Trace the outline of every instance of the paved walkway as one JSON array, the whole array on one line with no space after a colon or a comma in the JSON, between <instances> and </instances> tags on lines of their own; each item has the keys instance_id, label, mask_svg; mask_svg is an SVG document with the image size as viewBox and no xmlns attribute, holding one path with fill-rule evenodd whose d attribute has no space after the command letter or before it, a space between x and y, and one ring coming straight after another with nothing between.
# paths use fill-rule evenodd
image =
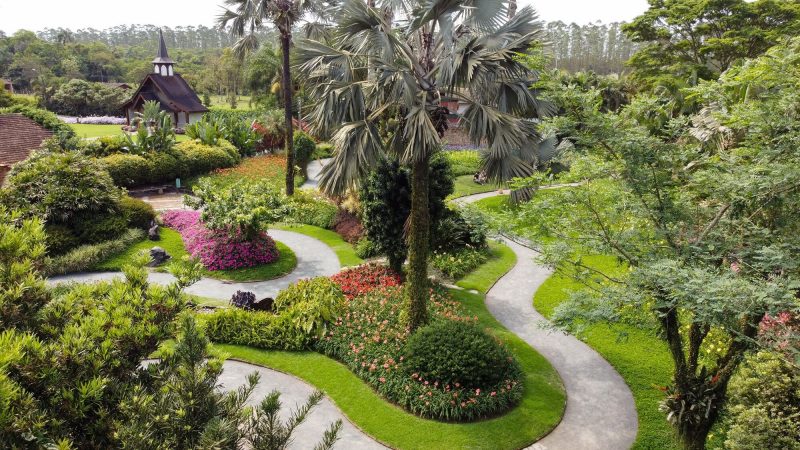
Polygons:
<instances>
[{"instance_id":1,"label":"paved walkway","mask_svg":"<svg viewBox=\"0 0 800 450\"><path fill-rule=\"evenodd\" d=\"M281 394L280 400L282 404L281 417L285 421L293 410L306 402L308 398L316 389L298 378L266 368L234 360L226 360L223 366L223 372L219 380L224 390L232 390L244 385L249 374L257 371L261 376L259 383L248 401L248 405L258 405L272 390L278 390ZM343 449L362 449L366 450L386 448L365 434L351 423L331 400L326 397L311 412L304 423L296 429L291 443L289 449L313 449L330 425L340 418L343 424L338 441L334 448Z\"/></svg>"},{"instance_id":2,"label":"paved walkway","mask_svg":"<svg viewBox=\"0 0 800 450\"><path fill-rule=\"evenodd\" d=\"M188 293L209 298L223 299L227 300L238 290L255 292L256 298L275 297L279 291L301 279L332 275L338 273L341 268L338 257L330 247L318 240L298 233L281 230L269 230L270 236L288 246L297 255L297 266L293 272L286 276L268 281L243 283L227 282L209 278L204 278L184 290ZM123 277L120 272L100 272L98 273L84 273L72 274L50 278L48 282L52 284L57 284L73 282L93 282ZM169 284L175 281L174 277L169 273L151 272L148 276L149 282L157 284Z\"/></svg>"},{"instance_id":3,"label":"paved walkway","mask_svg":"<svg viewBox=\"0 0 800 450\"><path fill-rule=\"evenodd\" d=\"M318 185L319 175L326 164L331 161L331 158L324 159L314 160L310 162L307 168L307 172L308 178L306 182L300 187L303 189L315 189Z\"/></svg>"},{"instance_id":4,"label":"paved walkway","mask_svg":"<svg viewBox=\"0 0 800 450\"><path fill-rule=\"evenodd\" d=\"M533 306L532 299L538 288L552 275L552 271L534 262L539 253L505 238L505 243L516 253L518 262L510 272L501 278L487 294L486 303L489 310L504 326L531 345L551 363L561 376L567 392L567 404L565 414L560 424L547 436L529 448L536 450L628 450L635 440L638 427L638 418L632 393L623 379L607 361L590 347L572 336L544 329L539 325L546 320ZM457 199L459 204L467 204L498 194L494 192Z\"/></svg>"}]
</instances>

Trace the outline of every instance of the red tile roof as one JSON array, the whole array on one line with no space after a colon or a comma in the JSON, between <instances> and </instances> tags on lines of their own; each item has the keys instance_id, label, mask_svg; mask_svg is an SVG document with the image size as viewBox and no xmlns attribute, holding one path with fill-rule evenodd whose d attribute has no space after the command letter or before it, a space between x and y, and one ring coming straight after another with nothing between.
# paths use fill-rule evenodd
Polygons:
<instances>
[{"instance_id":1,"label":"red tile roof","mask_svg":"<svg viewBox=\"0 0 800 450\"><path fill-rule=\"evenodd\" d=\"M25 160L30 154L34 150L40 147L43 141L53 136L51 131L47 130L34 121L20 114L0 114L0 166L11 166L16 163Z\"/></svg>"}]
</instances>

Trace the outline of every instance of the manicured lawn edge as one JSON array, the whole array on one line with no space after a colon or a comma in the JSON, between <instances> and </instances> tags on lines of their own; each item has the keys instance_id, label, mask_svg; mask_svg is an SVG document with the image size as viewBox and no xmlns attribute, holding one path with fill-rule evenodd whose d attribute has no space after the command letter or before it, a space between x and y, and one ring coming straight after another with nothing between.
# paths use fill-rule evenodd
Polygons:
<instances>
[{"instance_id":1,"label":"manicured lawn edge","mask_svg":"<svg viewBox=\"0 0 800 450\"><path fill-rule=\"evenodd\" d=\"M215 348L236 359L278 370L300 378L321 390L339 407L352 423L377 440L391 447L401 449L457 449L464 448L487 449L517 449L529 445L548 433L558 424L563 414L566 398L559 376L546 360L522 340L499 324L486 308L482 296L452 289L451 294L461 302L468 313L478 317L481 324L506 343L517 358L526 374L525 391L521 404L502 416L478 422L457 424L433 421L415 416L386 401L342 364L318 353L308 352L295 353L291 352L265 351L247 347L217 344Z\"/></svg>"},{"instance_id":2,"label":"manicured lawn edge","mask_svg":"<svg viewBox=\"0 0 800 450\"><path fill-rule=\"evenodd\" d=\"M340 235L333 231L314 226L301 224L276 224L271 228L303 234L321 241L330 247L336 254L342 267L348 267L361 265L365 262L356 255L355 251L352 245L342 239Z\"/></svg>"},{"instance_id":3,"label":"manicured lawn edge","mask_svg":"<svg viewBox=\"0 0 800 450\"><path fill-rule=\"evenodd\" d=\"M454 178L454 192L448 198L448 200L455 200L455 199L472 195L489 192L496 191L500 189L497 185L489 184L480 185L473 182L473 175L465 175Z\"/></svg>"},{"instance_id":4,"label":"manicured lawn edge","mask_svg":"<svg viewBox=\"0 0 800 450\"><path fill-rule=\"evenodd\" d=\"M458 281L457 280L456 285L467 290L475 290L485 294L501 278L507 273L516 265L517 259L516 254L509 247L498 242L489 242L491 255L490 259L485 263Z\"/></svg>"},{"instance_id":5,"label":"manicured lawn edge","mask_svg":"<svg viewBox=\"0 0 800 450\"><path fill-rule=\"evenodd\" d=\"M633 449L650 450L679 449L680 447L664 415L657 409L665 394L656 387L667 385L670 379L668 375L673 368L666 345L661 339L646 331L629 326L616 325L612 328L606 325L591 325L585 329L580 338L607 360L623 378L633 394L639 420L639 429ZM569 292L585 288L581 284L563 274L555 274L543 283L534 295L533 302L535 308L546 317L552 316L555 307L567 299ZM614 258L609 256L588 256L584 260L588 264L610 274L620 270ZM620 332L626 332L626 338L620 341Z\"/></svg>"}]
</instances>

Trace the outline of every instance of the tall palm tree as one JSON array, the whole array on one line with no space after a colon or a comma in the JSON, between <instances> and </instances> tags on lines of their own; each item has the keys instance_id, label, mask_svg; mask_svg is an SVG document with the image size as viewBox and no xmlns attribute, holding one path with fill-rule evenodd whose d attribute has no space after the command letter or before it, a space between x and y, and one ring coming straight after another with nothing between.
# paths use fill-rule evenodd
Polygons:
<instances>
[{"instance_id":1,"label":"tall palm tree","mask_svg":"<svg viewBox=\"0 0 800 450\"><path fill-rule=\"evenodd\" d=\"M495 0L384 0L378 9L362 0L344 0L332 12L336 27L331 41L304 40L298 43L299 66L318 101L310 117L317 135L331 136L336 149L333 161L321 174L320 187L329 194L338 194L355 185L388 153L398 158L412 169L412 205L407 227L409 254L409 326L413 330L426 322L428 290L427 265L429 242L428 174L430 157L440 149L447 122L447 109L443 107L443 99L454 98L467 105L462 122L474 144L487 143L489 148L483 153L483 168L494 182L500 183L514 177L531 175L535 158L534 145L539 139L533 119L549 113L550 107L538 100L532 86L538 76L519 61L518 55L527 52L543 33L532 7L524 8L509 20L507 2ZM385 142L379 131L379 122L393 117L401 125Z\"/></svg>"},{"instance_id":2,"label":"tall palm tree","mask_svg":"<svg viewBox=\"0 0 800 450\"><path fill-rule=\"evenodd\" d=\"M282 53L282 90L284 102L285 137L285 145L287 158L286 177L286 195L294 195L294 160L292 115L293 91L290 62L290 51L292 44L292 31L294 24L302 18L305 13L313 10L322 3L308 0L225 0L226 7L224 12L218 19L218 25L223 28L230 24L232 33L239 38L234 48L237 54L243 55L258 48L259 44L256 33L264 27L266 22L271 22L277 29L279 33Z\"/></svg>"}]
</instances>

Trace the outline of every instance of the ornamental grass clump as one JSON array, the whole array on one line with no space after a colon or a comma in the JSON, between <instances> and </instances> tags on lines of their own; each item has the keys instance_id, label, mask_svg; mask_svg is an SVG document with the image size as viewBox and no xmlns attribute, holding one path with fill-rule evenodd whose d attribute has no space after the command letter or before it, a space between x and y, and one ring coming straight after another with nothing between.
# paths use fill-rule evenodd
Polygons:
<instances>
[{"instance_id":1,"label":"ornamental grass clump","mask_svg":"<svg viewBox=\"0 0 800 450\"><path fill-rule=\"evenodd\" d=\"M465 377L460 382L454 377L423 376L421 372L413 372L417 365L410 365L407 356L406 342L412 339L403 312L405 301L404 288L400 286L374 286L374 278L356 285L370 287L365 294L349 297L347 311L333 323L317 344L318 351L339 360L388 400L417 415L437 420L465 422L495 416L507 411L519 402L523 391L522 374L508 352L496 341L481 331L475 323L477 318L465 317L458 304L445 293L437 290L430 290L429 311L433 326L479 329L469 333L458 333L457 336L479 335L481 346L470 342L449 342L447 348L426 348L427 352L455 352L469 357L461 359L460 373L480 373L478 378ZM352 270L333 277L351 283L361 271ZM499 365L496 379L486 373L489 363ZM475 355L482 349L492 349L488 356ZM417 345L439 345L428 340Z\"/></svg>"}]
</instances>

